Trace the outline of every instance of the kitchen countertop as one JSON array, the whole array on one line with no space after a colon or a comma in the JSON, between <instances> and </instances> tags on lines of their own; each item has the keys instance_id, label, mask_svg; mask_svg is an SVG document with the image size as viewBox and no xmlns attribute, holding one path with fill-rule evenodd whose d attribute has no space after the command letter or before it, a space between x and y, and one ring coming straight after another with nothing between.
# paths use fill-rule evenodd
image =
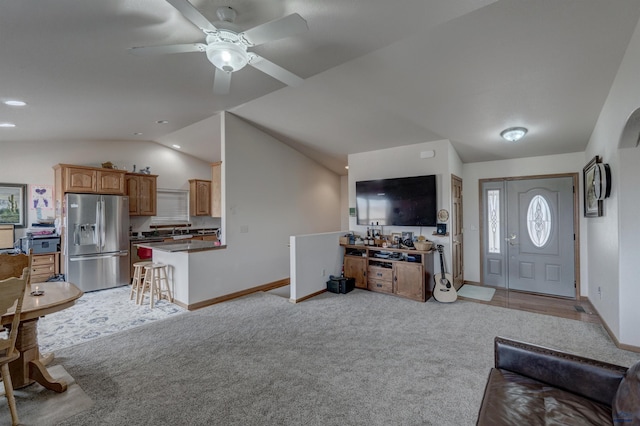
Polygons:
<instances>
[{"instance_id":1,"label":"kitchen countertop","mask_svg":"<svg viewBox=\"0 0 640 426\"><path fill-rule=\"evenodd\" d=\"M175 242L143 242L136 244L138 247L149 248L153 250L156 250L168 252L189 252L211 250L226 248L224 245L216 245L217 241L189 240L187 241L176 240Z\"/></svg>"}]
</instances>

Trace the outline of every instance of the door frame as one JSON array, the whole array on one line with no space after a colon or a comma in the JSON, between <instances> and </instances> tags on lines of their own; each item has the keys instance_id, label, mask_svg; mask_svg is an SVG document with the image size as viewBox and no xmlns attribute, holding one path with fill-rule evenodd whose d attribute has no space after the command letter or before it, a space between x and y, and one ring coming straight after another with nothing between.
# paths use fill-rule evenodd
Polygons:
<instances>
[{"instance_id":1,"label":"door frame","mask_svg":"<svg viewBox=\"0 0 640 426\"><path fill-rule=\"evenodd\" d=\"M463 196L463 179L451 173L451 198L450 203L451 207L450 222L451 246L451 272L455 287L458 291L464 283L464 240L463 207L464 203ZM458 209L454 209L454 199L456 195L454 190L455 182L459 182L460 188ZM455 245L458 245L457 250Z\"/></svg>"},{"instance_id":2,"label":"door frame","mask_svg":"<svg viewBox=\"0 0 640 426\"><path fill-rule=\"evenodd\" d=\"M579 220L580 216L579 199L579 173L557 173L557 174L505 177L478 179L479 213L479 245L480 267L480 274L479 278L482 282L484 275L484 267L485 253L483 241L484 241L484 232L485 210L482 188L484 183L500 181L501 182L517 180L529 180L566 177L571 177L573 182L573 218L574 240L574 272L576 292L576 300L581 299L580 254L580 225ZM548 295L548 297L561 297L557 296Z\"/></svg>"}]
</instances>

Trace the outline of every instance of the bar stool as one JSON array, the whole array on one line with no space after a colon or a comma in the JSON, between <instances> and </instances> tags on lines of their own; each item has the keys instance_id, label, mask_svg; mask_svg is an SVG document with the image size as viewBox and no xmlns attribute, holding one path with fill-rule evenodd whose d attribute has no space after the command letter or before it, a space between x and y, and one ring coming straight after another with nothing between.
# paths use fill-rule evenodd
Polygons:
<instances>
[{"instance_id":1,"label":"bar stool","mask_svg":"<svg viewBox=\"0 0 640 426\"><path fill-rule=\"evenodd\" d=\"M141 304L142 300L142 295L144 287L143 272L143 268L148 265L154 263L150 261L143 261L134 263L134 270L131 288L130 296L130 300L132 300L135 293L136 300L136 304Z\"/></svg>"},{"instance_id":2,"label":"bar stool","mask_svg":"<svg viewBox=\"0 0 640 426\"><path fill-rule=\"evenodd\" d=\"M173 302L172 296L168 280L167 265L160 263L152 263L143 267L145 271L143 285L143 290L141 294L141 304L144 298L144 292L149 288L150 303L150 307L154 308L154 300L157 295L158 301L165 297L169 302Z\"/></svg>"}]
</instances>

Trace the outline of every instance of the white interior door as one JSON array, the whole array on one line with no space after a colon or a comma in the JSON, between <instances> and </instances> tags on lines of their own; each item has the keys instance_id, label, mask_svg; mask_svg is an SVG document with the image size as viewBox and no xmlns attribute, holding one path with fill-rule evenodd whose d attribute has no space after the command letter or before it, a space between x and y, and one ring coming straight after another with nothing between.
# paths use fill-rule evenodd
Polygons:
<instances>
[{"instance_id":1,"label":"white interior door","mask_svg":"<svg viewBox=\"0 0 640 426\"><path fill-rule=\"evenodd\" d=\"M483 183L483 280L485 284L517 290L574 298L576 294L575 267L574 202L573 177L566 177L494 181Z\"/></svg>"}]
</instances>

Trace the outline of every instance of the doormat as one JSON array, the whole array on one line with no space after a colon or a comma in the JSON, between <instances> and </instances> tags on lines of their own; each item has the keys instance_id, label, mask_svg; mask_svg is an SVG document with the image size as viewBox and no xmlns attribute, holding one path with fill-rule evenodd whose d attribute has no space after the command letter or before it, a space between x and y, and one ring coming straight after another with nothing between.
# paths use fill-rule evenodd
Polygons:
<instances>
[{"instance_id":1,"label":"doormat","mask_svg":"<svg viewBox=\"0 0 640 426\"><path fill-rule=\"evenodd\" d=\"M495 292L495 288L464 284L458 291L458 296L485 301L491 301Z\"/></svg>"},{"instance_id":2,"label":"doormat","mask_svg":"<svg viewBox=\"0 0 640 426\"><path fill-rule=\"evenodd\" d=\"M95 403L81 388L60 364L46 368L55 379L64 379L69 386L65 392L59 393L49 390L37 383L33 384L21 389L15 389L14 393L20 424L26 425L53 426L74 415L86 410ZM0 417L3 421L11 418L6 400L2 399L0 406ZM4 386L0 381L0 396L4 397Z\"/></svg>"}]
</instances>

